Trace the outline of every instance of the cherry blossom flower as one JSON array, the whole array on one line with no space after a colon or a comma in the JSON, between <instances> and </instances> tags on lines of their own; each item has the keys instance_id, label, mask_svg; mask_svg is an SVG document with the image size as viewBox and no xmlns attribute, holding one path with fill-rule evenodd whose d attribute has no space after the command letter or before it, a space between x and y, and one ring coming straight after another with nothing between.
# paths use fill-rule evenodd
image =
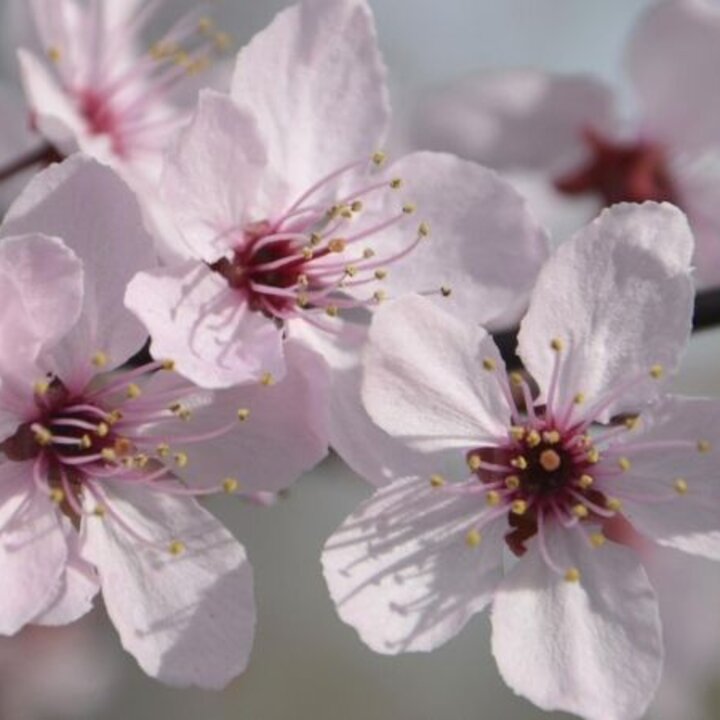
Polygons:
<instances>
[{"instance_id":1,"label":"cherry blossom flower","mask_svg":"<svg viewBox=\"0 0 720 720\"><path fill-rule=\"evenodd\" d=\"M720 402L669 395L662 390L663 378L674 371L689 334L693 292L690 268L693 241L685 216L669 204L616 205L558 249L541 272L519 334L519 353L541 392L533 398L531 381L516 372L507 376L495 344L483 329L467 324L418 297L400 298L374 316L367 353L363 397L370 416L402 446L408 445L426 452L426 472L401 479L383 488L351 515L328 541L323 556L325 576L342 619L353 626L368 645L380 653L432 650L458 633L472 615L492 603L493 651L506 683L544 709L563 709L594 720L628 720L643 715L661 675L663 653L657 601L637 551L622 542L624 525L662 546L720 561L720 496L716 474ZM466 463L465 480L453 482Z\"/></svg>"},{"instance_id":2,"label":"cherry blossom flower","mask_svg":"<svg viewBox=\"0 0 720 720\"><path fill-rule=\"evenodd\" d=\"M493 172L445 154L414 153L390 165L381 150L389 116L384 69L377 46L372 16L364 0L309 0L284 11L240 53L230 98L210 91L202 93L196 115L168 156L160 188L168 214L178 224L166 267L140 273L130 284L125 303L148 327L154 356L175 358L178 371L199 384L211 388L282 377L288 362L285 351L288 339L298 339L333 366L331 443L354 468L383 481L392 469L366 467L367 457L352 456L352 438L359 433L379 433L370 421L358 416L359 352L366 335L364 320L386 296L420 290L459 312L474 312L474 319L496 326L513 322L524 307L529 289L548 250L545 235L528 213L523 199Z\"/></svg>"},{"instance_id":3,"label":"cherry blossom flower","mask_svg":"<svg viewBox=\"0 0 720 720\"><path fill-rule=\"evenodd\" d=\"M637 116L632 124L619 117L610 88L590 77L553 75L535 69L487 71L433 94L418 114L417 141L424 147L447 150L503 170L517 178L521 190L535 203L536 211L552 227L577 229L602 208L617 202L670 201L686 211L697 240L695 262L700 283L711 284L720 280L720 215L718 211L720 132L720 107L713 89L720 45L720 11L709 0L666 0L653 4L640 19L630 39L625 58L627 76L633 90Z\"/></svg>"},{"instance_id":4,"label":"cherry blossom flower","mask_svg":"<svg viewBox=\"0 0 720 720\"><path fill-rule=\"evenodd\" d=\"M156 14L164 0L142 3L137 0L33 0L29 4L39 41L39 54L31 49L21 49L19 55L23 82L36 127L55 149L64 155L80 149L139 182L156 178L163 153L173 133L189 119L189 108L177 102L185 84L195 85L195 77L207 70L216 56L233 44L228 34L216 28L211 19L202 15L200 9L183 16L146 51L142 51L142 33Z\"/></svg>"},{"instance_id":5,"label":"cherry blossom flower","mask_svg":"<svg viewBox=\"0 0 720 720\"><path fill-rule=\"evenodd\" d=\"M0 323L0 428L2 432L0 556L6 590L0 603L0 633L13 634L25 624L65 624L87 613L98 590L124 645L147 673L171 684L220 688L245 669L252 644L254 622L253 575L242 546L194 498L211 493L278 491L323 458L327 445L323 398L309 392L324 367L303 361L274 388L252 387L220 393L201 391L172 372L172 361L158 360L135 367L123 365L143 345L145 329L121 304L127 282L140 268L153 266L152 242L143 229L139 206L128 188L110 170L85 157L76 156L36 177L8 213L0 242L0 275L5 308ZM304 348L291 346L288 353L308 354Z\"/></svg>"}]
</instances>

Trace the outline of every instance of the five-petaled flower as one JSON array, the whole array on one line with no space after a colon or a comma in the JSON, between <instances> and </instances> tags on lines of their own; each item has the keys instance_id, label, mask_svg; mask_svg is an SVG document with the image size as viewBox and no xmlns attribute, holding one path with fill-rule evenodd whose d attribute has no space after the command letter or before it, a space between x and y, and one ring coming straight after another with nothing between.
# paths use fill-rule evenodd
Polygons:
<instances>
[{"instance_id":1,"label":"five-petaled flower","mask_svg":"<svg viewBox=\"0 0 720 720\"><path fill-rule=\"evenodd\" d=\"M657 602L638 554L624 539L635 532L661 545L720 561L720 485L717 474L719 401L667 395L662 389L665 378L675 370L690 330L693 290L690 268L693 240L684 215L668 204L616 205L558 250L542 270L519 335L519 353L540 394L523 374L507 373L492 339L479 327L465 324L418 297L401 298L375 315L365 358L364 400L370 416L402 446L408 445L426 452L426 475L405 477L379 490L330 537L323 555L325 575L340 614L374 650L385 653L433 649L457 633L472 615L492 602L493 650L502 674L511 687L545 709L564 709L594 720L625 720L642 716L659 680L663 654ZM455 483L460 460L466 464L466 479Z\"/></svg>"},{"instance_id":2,"label":"five-petaled flower","mask_svg":"<svg viewBox=\"0 0 720 720\"><path fill-rule=\"evenodd\" d=\"M220 492L245 494L282 489L324 456L328 439L322 399L310 391L323 367L307 363L272 388L251 387L215 393L200 390L174 373L171 360L152 361L136 367L123 364L144 345L144 328L121 304L127 282L140 268L153 266L152 243L144 230L139 206L126 185L110 170L79 154L37 176L10 210L0 239L0 285L3 301L0 334L0 560L5 588L0 601L0 632L10 635L26 624L67 624L88 611L98 590L123 643L147 673L171 684L220 688L245 669L251 649L255 618L252 572L241 545L194 497ZM292 345L290 354L307 354L306 349Z\"/></svg>"},{"instance_id":3,"label":"five-petaled flower","mask_svg":"<svg viewBox=\"0 0 720 720\"><path fill-rule=\"evenodd\" d=\"M557 229L577 228L603 208L618 202L669 201L685 210L696 238L695 261L699 283L716 284L720 278L720 224L717 156L720 149L720 103L714 90L720 50L720 11L708 0L664 0L649 7L640 19L627 45L625 64L638 112L631 125L619 116L611 90L604 84L589 77L551 74L535 69L488 71L458 83L429 97L423 112L418 113L417 139L423 146L451 151L510 173L534 205L540 217Z\"/></svg>"},{"instance_id":4,"label":"five-petaled flower","mask_svg":"<svg viewBox=\"0 0 720 720\"><path fill-rule=\"evenodd\" d=\"M190 109L182 97L183 87L195 83L195 76L206 71L218 55L231 47L232 39L198 9L183 16L159 39L143 52L142 33L152 21L162 3L142 3L137 0L31 0L29 6L44 59L30 49L19 50L22 78L35 126L60 153L67 154L79 149L108 164L135 182L155 180L160 168L162 155L174 133L189 119Z\"/></svg>"}]
</instances>

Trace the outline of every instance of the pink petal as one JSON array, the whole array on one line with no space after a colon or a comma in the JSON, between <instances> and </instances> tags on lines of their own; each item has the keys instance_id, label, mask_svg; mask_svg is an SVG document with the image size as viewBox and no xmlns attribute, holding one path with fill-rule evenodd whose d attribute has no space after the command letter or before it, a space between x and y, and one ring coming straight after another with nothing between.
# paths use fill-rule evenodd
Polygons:
<instances>
[{"instance_id":1,"label":"pink petal","mask_svg":"<svg viewBox=\"0 0 720 720\"><path fill-rule=\"evenodd\" d=\"M133 655L146 673L169 684L178 686L195 685L206 688L220 689L245 669L251 648L255 621L252 574L243 549L223 526L192 499L173 497L116 483L107 492L110 511L122 518L122 525L110 515L104 518L89 517L85 522L82 555L97 568L107 611L120 636L124 648ZM183 542L186 550L178 556L170 554L170 543L176 540ZM147 543L140 542L133 534L147 539Z\"/></svg>"},{"instance_id":2,"label":"pink petal","mask_svg":"<svg viewBox=\"0 0 720 720\"><path fill-rule=\"evenodd\" d=\"M248 112L237 107L230 98L211 91L203 91L200 96L197 111L192 121L181 133L175 146L169 153L161 182L161 193L182 240L174 240L180 254L212 262L223 256L247 224L267 219L275 208L260 194L263 183L272 191L270 178L272 171L268 168L265 147L254 119Z\"/></svg>"},{"instance_id":3,"label":"pink petal","mask_svg":"<svg viewBox=\"0 0 720 720\"><path fill-rule=\"evenodd\" d=\"M643 716L661 676L663 653L657 601L646 574L631 550L609 543L595 550L577 532L556 528L548 532L548 549L554 561L562 568L576 567L581 574L580 582L569 582L549 568L534 547L522 558L497 591L492 612L492 648L503 678L514 691L546 710L564 710L591 720L634 720Z\"/></svg>"},{"instance_id":4,"label":"pink petal","mask_svg":"<svg viewBox=\"0 0 720 720\"><path fill-rule=\"evenodd\" d=\"M18 55L22 80L28 103L34 115L36 124L40 132L64 155L69 155L78 149L77 138L85 132L84 121L77 111L69 96L65 93L40 60L34 55L20 48Z\"/></svg>"},{"instance_id":5,"label":"pink petal","mask_svg":"<svg viewBox=\"0 0 720 720\"><path fill-rule=\"evenodd\" d=\"M429 651L448 641L460 631L472 616L486 606L502 576L502 534L499 526L490 529L479 547L469 547L465 537L485 508L484 495L458 497L431 487L427 479L406 478L379 490L342 524L326 543L322 557L325 578L341 619L355 628L364 642L377 652L391 654L412 651Z\"/></svg>"},{"instance_id":6,"label":"pink petal","mask_svg":"<svg viewBox=\"0 0 720 720\"><path fill-rule=\"evenodd\" d=\"M720 98L714 89L717 84L717 68L720 61L720 10L713 3L706 0L666 0L650 6L639 22L629 44L626 61L629 74L642 108L645 134L668 143L678 150L696 152L720 142Z\"/></svg>"},{"instance_id":7,"label":"pink petal","mask_svg":"<svg viewBox=\"0 0 720 720\"><path fill-rule=\"evenodd\" d=\"M506 436L510 413L498 382L504 366L493 341L484 330L472 324L464 324L426 299L416 296L407 296L381 307L374 317L365 354L365 376L362 394L365 406L372 419L384 430L410 447L426 451L477 447L481 438ZM497 366L497 372L484 371L484 359L491 359Z\"/></svg>"},{"instance_id":8,"label":"pink petal","mask_svg":"<svg viewBox=\"0 0 720 720\"><path fill-rule=\"evenodd\" d=\"M379 259L400 251L415 239L417 225L422 221L429 223L430 233L409 256L389 266L384 285L390 294L435 291L440 302L457 316L485 325L504 326L517 321L527 305L527 300L540 268L548 254L548 241L544 232L529 212L525 201L510 184L494 173L476 164L443 154L420 152L407 156L389 168L387 175L403 179L400 198L387 192L385 216L395 214L404 200L417 206L417 214L380 234L374 247ZM448 299L440 297L438 291L446 286L453 292Z\"/></svg>"},{"instance_id":9,"label":"pink petal","mask_svg":"<svg viewBox=\"0 0 720 720\"><path fill-rule=\"evenodd\" d=\"M613 125L613 100L611 92L604 84L586 76L554 75L530 68L524 69L490 70L472 76L428 97L418 113L417 145L431 149L445 151L498 168L508 169L521 167L554 171L565 169L582 159L585 151L582 132L589 125L601 130Z\"/></svg>"},{"instance_id":10,"label":"pink petal","mask_svg":"<svg viewBox=\"0 0 720 720\"><path fill-rule=\"evenodd\" d=\"M720 438L716 430L720 425L720 401L714 399L677 397L668 398L641 416L640 431L634 431L625 437L628 446L618 445L616 452L627 457L631 463L631 469L616 479L617 494L622 500L625 514L638 531L662 545L715 560L720 560L720 486L717 480L718 458L720 454ZM679 477L686 483L687 490L681 494L676 492L675 485ZM696 446L699 441L709 441L708 452L700 452ZM650 448L633 450L634 443L652 443ZM673 447L676 441L687 441L686 447Z\"/></svg>"},{"instance_id":11,"label":"pink petal","mask_svg":"<svg viewBox=\"0 0 720 720\"><path fill-rule=\"evenodd\" d=\"M541 272L519 335L519 350L527 368L543 390L547 392L556 357L550 346L552 339L559 338L566 347L560 385L560 399L568 403L578 393L583 393L590 402L622 384L629 385L603 415L604 420L623 410L637 409L638 405L656 396L661 385L648 374L651 367L659 363L670 374L676 369L689 334L693 297L693 288L689 266L694 242L685 216L671 205L647 203L641 206L623 203L605 211L592 223L559 248Z\"/></svg>"},{"instance_id":12,"label":"pink petal","mask_svg":"<svg viewBox=\"0 0 720 720\"><path fill-rule=\"evenodd\" d=\"M141 324L125 308L122 302L127 284L136 272L156 265L151 237L145 231L139 205L129 188L109 169L85 156L77 155L60 164L51 167L35 177L9 211L3 231L5 235L27 232L45 232L59 237L81 258L85 272L84 306L82 316L54 354L54 360L63 379L69 381L83 367L90 371L90 358L99 350L107 354L114 365L121 364L142 347L146 334Z\"/></svg>"},{"instance_id":13,"label":"pink petal","mask_svg":"<svg viewBox=\"0 0 720 720\"><path fill-rule=\"evenodd\" d=\"M42 349L53 346L68 333L78 320L82 309L84 286L82 263L75 254L58 239L39 234L30 234L3 238L0 242L0 336L5 340L0 345L0 365L3 371L25 376ZM37 380L39 375L29 379Z\"/></svg>"},{"instance_id":14,"label":"pink petal","mask_svg":"<svg viewBox=\"0 0 720 720\"><path fill-rule=\"evenodd\" d=\"M47 496L34 489L31 463L3 462L0 466L0 507L4 516L0 538L0 573L3 578L3 591L0 595L0 634L11 635L51 606L61 589L62 578L68 553L67 544L56 507Z\"/></svg>"},{"instance_id":15,"label":"pink petal","mask_svg":"<svg viewBox=\"0 0 720 720\"><path fill-rule=\"evenodd\" d=\"M93 601L100 588L94 568L79 556L79 540L76 532L67 519L64 523L68 547L68 558L61 581L61 588L60 593L52 605L38 616L33 619L33 624L51 626L65 625L73 622L82 617L93 609Z\"/></svg>"},{"instance_id":16,"label":"pink petal","mask_svg":"<svg viewBox=\"0 0 720 720\"><path fill-rule=\"evenodd\" d=\"M281 333L271 319L249 309L244 299L238 292L231 289L223 278L199 262L189 261L181 265L140 273L128 284L125 304L145 325L152 338L151 352L156 359L173 359L179 372L202 387L219 388L257 381L267 371L280 378L284 371Z\"/></svg>"},{"instance_id":17,"label":"pink petal","mask_svg":"<svg viewBox=\"0 0 720 720\"><path fill-rule=\"evenodd\" d=\"M207 406L194 412L189 422L163 423L162 428L169 431L171 445L177 450L180 446L171 439L174 431L180 436L206 433L235 421L237 428L220 437L187 446L189 462L186 468L178 471L193 486L221 487L224 479L231 478L238 480L240 493L264 491L276 492L289 486L304 473L310 470L326 456L328 449L329 422L328 415L330 380L328 371L322 359L298 343L291 341L284 344L288 371L282 379L270 386L243 386L214 393L214 400ZM242 422L237 422L238 409L249 409L249 417Z\"/></svg>"},{"instance_id":18,"label":"pink petal","mask_svg":"<svg viewBox=\"0 0 720 720\"><path fill-rule=\"evenodd\" d=\"M367 326L348 322L344 324L340 335L335 335L314 329L306 324L290 324L291 337L299 337L302 342L324 358L332 368L332 385L330 404L329 438L332 448L354 471L374 486L380 486L405 475L437 472L447 462L444 457L428 456L413 450L394 439L374 423L362 403L361 391L363 370L361 362L361 350L367 339ZM458 452L452 453L457 458Z\"/></svg>"},{"instance_id":19,"label":"pink petal","mask_svg":"<svg viewBox=\"0 0 720 720\"><path fill-rule=\"evenodd\" d=\"M232 87L232 98L252 112L267 139L273 166L282 171L297 192L303 192L321 178L350 162L370 156L384 139L389 115L384 66L378 51L373 18L365 0L306 0L282 12L240 53Z\"/></svg>"}]
</instances>

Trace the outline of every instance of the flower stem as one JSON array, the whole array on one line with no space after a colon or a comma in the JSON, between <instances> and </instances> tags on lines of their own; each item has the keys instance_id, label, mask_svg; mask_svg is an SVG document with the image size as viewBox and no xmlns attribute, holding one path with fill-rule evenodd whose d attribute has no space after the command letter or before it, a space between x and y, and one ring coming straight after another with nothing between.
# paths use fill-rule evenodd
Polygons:
<instances>
[{"instance_id":1,"label":"flower stem","mask_svg":"<svg viewBox=\"0 0 720 720\"><path fill-rule=\"evenodd\" d=\"M51 163L61 161L62 157L52 145L45 143L40 146L22 155L5 166L0 168L0 183L7 181L17 174L38 164L47 165Z\"/></svg>"}]
</instances>

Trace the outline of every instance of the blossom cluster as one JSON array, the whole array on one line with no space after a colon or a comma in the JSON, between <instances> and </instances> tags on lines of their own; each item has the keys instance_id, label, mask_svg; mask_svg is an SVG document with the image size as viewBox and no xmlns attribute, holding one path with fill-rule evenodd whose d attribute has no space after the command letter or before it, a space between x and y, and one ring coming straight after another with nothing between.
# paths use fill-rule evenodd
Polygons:
<instances>
[{"instance_id":1,"label":"blossom cluster","mask_svg":"<svg viewBox=\"0 0 720 720\"><path fill-rule=\"evenodd\" d=\"M26 179L0 226L0 542L0 633L11 636L26 626L69 625L90 611L99 595L124 647L147 674L171 685L222 688L247 668L255 629L254 575L243 546L201 503L210 494L268 502L333 451L371 484L372 493L327 540L320 563L339 616L378 654L431 651L452 638L482 609L492 608L492 648L501 675L513 690L545 710L561 709L591 720L630 720L642 717L658 688L665 654L659 602L649 576L665 550L720 561L720 399L675 396L668 387L690 336L695 290L720 278L720 218L714 157L720 147L720 100L708 91L720 60L720 12L703 0L661 0L643 16L628 49L628 69L644 119L632 128L616 119L608 89L590 79L516 70L483 73L429 99L410 133L418 149L396 159L389 156L390 105L372 12L365 0L303 0L282 12L233 58L232 38L200 10L181 16L157 41L144 42L161 3L125 0L34 0L27 4L36 33L18 52L29 130L0 180ZM591 198L589 223L552 243L538 216L556 226L548 207L515 176L521 169L556 194L552 213L579 196ZM491 334L519 323L516 357L502 356Z\"/></svg>"}]
</instances>

